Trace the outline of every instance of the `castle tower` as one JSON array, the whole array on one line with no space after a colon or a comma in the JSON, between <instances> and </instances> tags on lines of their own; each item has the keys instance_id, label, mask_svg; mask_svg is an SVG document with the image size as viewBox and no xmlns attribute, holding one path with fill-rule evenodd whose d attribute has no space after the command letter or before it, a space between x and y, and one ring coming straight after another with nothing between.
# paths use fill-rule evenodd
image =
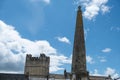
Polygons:
<instances>
[{"instance_id":1,"label":"castle tower","mask_svg":"<svg viewBox=\"0 0 120 80\"><path fill-rule=\"evenodd\" d=\"M75 34L74 39L73 53L72 60L72 75L73 73L76 77L76 80L88 80L88 73L86 69L86 55L85 48L84 33L83 22L82 17L82 13L81 8L79 5L77 13L76 26Z\"/></svg>"},{"instance_id":2,"label":"castle tower","mask_svg":"<svg viewBox=\"0 0 120 80\"><path fill-rule=\"evenodd\" d=\"M40 56L38 57L32 57L32 55L31 54L27 54L26 56L26 60L24 74L29 75L31 77L37 77L44 78L48 77L49 73L49 68L50 58L48 57L44 54L40 54Z\"/></svg>"}]
</instances>

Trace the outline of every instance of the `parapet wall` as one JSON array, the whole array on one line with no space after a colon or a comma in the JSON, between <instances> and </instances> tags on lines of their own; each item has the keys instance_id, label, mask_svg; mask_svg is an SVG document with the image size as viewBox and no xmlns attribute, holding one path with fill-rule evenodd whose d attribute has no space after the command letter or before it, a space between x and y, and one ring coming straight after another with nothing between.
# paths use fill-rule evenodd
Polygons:
<instances>
[{"instance_id":1,"label":"parapet wall","mask_svg":"<svg viewBox=\"0 0 120 80\"><path fill-rule=\"evenodd\" d=\"M40 54L40 56L38 57L32 57L32 55L31 54L27 54L26 56L26 60L29 61L40 61L38 62L44 61L49 62L50 60L51 59L44 54Z\"/></svg>"}]
</instances>

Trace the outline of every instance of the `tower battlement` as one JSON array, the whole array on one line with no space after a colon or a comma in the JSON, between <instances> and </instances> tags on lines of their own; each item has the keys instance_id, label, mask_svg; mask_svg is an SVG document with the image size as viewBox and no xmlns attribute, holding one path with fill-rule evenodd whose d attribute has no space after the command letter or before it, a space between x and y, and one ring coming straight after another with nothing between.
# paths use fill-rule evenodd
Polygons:
<instances>
[{"instance_id":1,"label":"tower battlement","mask_svg":"<svg viewBox=\"0 0 120 80\"><path fill-rule=\"evenodd\" d=\"M39 62L44 61L49 62L50 60L51 59L44 54L40 54L40 56L38 57L32 57L32 55L31 54L27 54L26 57L27 60L30 61L38 61Z\"/></svg>"}]
</instances>

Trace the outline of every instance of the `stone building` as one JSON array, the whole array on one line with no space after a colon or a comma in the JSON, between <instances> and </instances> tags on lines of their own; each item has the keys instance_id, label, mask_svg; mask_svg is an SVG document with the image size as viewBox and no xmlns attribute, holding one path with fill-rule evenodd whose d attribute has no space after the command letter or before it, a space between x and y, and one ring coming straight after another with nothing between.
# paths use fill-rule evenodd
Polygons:
<instances>
[{"instance_id":1,"label":"stone building","mask_svg":"<svg viewBox=\"0 0 120 80\"><path fill-rule=\"evenodd\" d=\"M0 73L0 80L29 80L29 77L27 75L21 74L16 74L4 73Z\"/></svg>"},{"instance_id":2,"label":"stone building","mask_svg":"<svg viewBox=\"0 0 120 80\"><path fill-rule=\"evenodd\" d=\"M40 54L40 56L38 57L32 57L32 55L31 54L27 54L26 57L25 67L24 72L25 75L29 75L29 77L33 77L34 79L34 77L38 78L36 77L40 78L44 77L42 78L47 78L49 74L49 68L50 58L48 57L44 54Z\"/></svg>"}]
</instances>

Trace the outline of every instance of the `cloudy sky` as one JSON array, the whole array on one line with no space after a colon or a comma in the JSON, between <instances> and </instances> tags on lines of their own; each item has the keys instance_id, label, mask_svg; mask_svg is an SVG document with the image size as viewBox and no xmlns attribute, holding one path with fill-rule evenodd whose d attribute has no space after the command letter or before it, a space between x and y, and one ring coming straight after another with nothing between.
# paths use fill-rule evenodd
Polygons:
<instances>
[{"instance_id":1,"label":"cloudy sky","mask_svg":"<svg viewBox=\"0 0 120 80\"><path fill-rule=\"evenodd\" d=\"M109 75L109 73L112 77L116 77L120 76L120 64L119 60L120 54L120 15L119 17L120 11L120 1L118 0L0 0L0 73L23 73L24 71L25 58L26 54L31 54L34 56L38 56L41 54L39 53L44 53L51 58L50 65L50 73L60 73L62 74L64 69L68 69L66 70L70 72L71 70L71 59L72 55L75 26L76 20L76 16L77 6L80 5L82 6L83 16L84 25L85 37L86 47L86 51L87 57L86 55L87 63L87 69L90 73L92 75Z\"/></svg>"}]
</instances>

